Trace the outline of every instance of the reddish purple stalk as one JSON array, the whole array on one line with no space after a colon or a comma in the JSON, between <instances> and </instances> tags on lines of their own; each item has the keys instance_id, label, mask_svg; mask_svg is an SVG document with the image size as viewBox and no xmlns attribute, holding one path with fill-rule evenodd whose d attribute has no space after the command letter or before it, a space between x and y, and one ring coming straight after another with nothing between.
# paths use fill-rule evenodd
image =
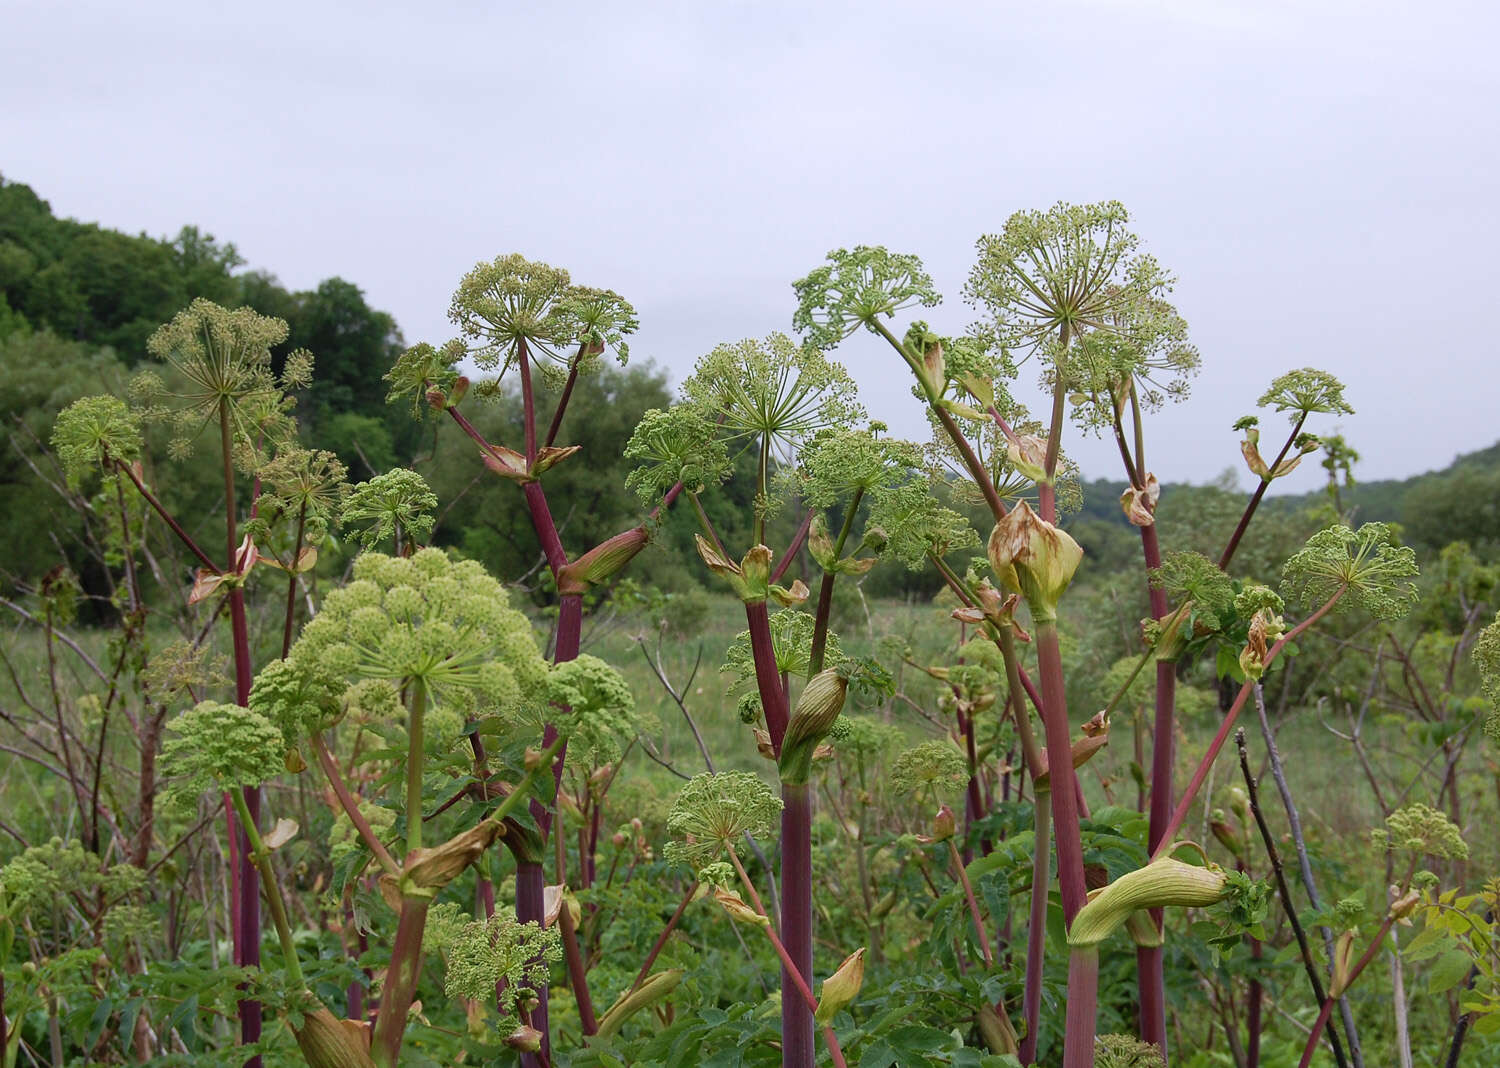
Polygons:
<instances>
[{"instance_id":1,"label":"reddish purple stalk","mask_svg":"<svg viewBox=\"0 0 1500 1068\"><path fill-rule=\"evenodd\" d=\"M812 964L813 934L811 836L811 788L806 784L784 784L782 788L783 808L781 823L781 938L804 983L810 988L813 980ZM783 966L782 1031L784 1068L813 1068L815 1056L815 1032L812 1012L799 998L786 996L796 982Z\"/></svg>"},{"instance_id":2,"label":"reddish purple stalk","mask_svg":"<svg viewBox=\"0 0 1500 1068\"><path fill-rule=\"evenodd\" d=\"M1218 731L1200 762L1151 855L1153 861L1170 849L1174 836L1186 819L1187 813L1228 736L1238 715L1257 683L1257 679L1247 678L1225 716ZM1334 607L1346 590L1342 586L1332 597L1310 616L1273 644L1267 652L1264 662L1267 668L1285 646L1311 627Z\"/></svg>"},{"instance_id":3,"label":"reddish purple stalk","mask_svg":"<svg viewBox=\"0 0 1500 1068\"><path fill-rule=\"evenodd\" d=\"M1226 569L1233 557L1272 479L1263 477L1253 494L1218 562L1219 569ZM1293 445L1308 414L1303 411L1294 425L1291 433L1282 449L1268 470L1273 473L1280 465Z\"/></svg>"},{"instance_id":4,"label":"reddish purple stalk","mask_svg":"<svg viewBox=\"0 0 1500 1068\"><path fill-rule=\"evenodd\" d=\"M372 1057L379 1066L396 1066L400 1063L401 1046L408 1015L413 1001L422 966L422 940L429 903L421 899L405 899L402 903L386 981L382 989L382 998L372 1037Z\"/></svg>"},{"instance_id":5,"label":"reddish purple stalk","mask_svg":"<svg viewBox=\"0 0 1500 1068\"><path fill-rule=\"evenodd\" d=\"M523 923L532 921L542 924L545 915L544 894L544 873L540 860L523 860L518 858L516 876L516 909L518 921ZM542 1033L542 1054L550 1058L550 1034L547 1026L548 1014L548 991L546 982L538 984L534 991L538 1004L531 1014L532 1026ZM533 1058L523 1058L523 1063L531 1062Z\"/></svg>"},{"instance_id":6,"label":"reddish purple stalk","mask_svg":"<svg viewBox=\"0 0 1500 1068\"><path fill-rule=\"evenodd\" d=\"M779 754L789 717L789 704L776 663L769 622L769 613L766 601L745 604L745 608L758 690L773 751Z\"/></svg>"},{"instance_id":7,"label":"reddish purple stalk","mask_svg":"<svg viewBox=\"0 0 1500 1068\"><path fill-rule=\"evenodd\" d=\"M1043 701L1046 712L1044 723L1049 774L1051 782L1052 811L1058 861L1058 876L1065 917L1069 924L1085 903L1086 891L1076 791L1076 779L1072 762L1071 742L1057 628L1054 622L1041 622L1037 624L1036 639Z\"/></svg>"},{"instance_id":8,"label":"reddish purple stalk","mask_svg":"<svg viewBox=\"0 0 1500 1068\"><path fill-rule=\"evenodd\" d=\"M1070 954L1064 1039L1063 1068L1093 1068L1099 979L1099 965L1097 947L1074 948Z\"/></svg>"},{"instance_id":9,"label":"reddish purple stalk","mask_svg":"<svg viewBox=\"0 0 1500 1068\"><path fill-rule=\"evenodd\" d=\"M567 969L579 1011L582 1031L585 1036L597 1033L597 1023L586 979L586 967L578 941L571 909L565 900L560 907L558 922L564 946Z\"/></svg>"},{"instance_id":10,"label":"reddish purple stalk","mask_svg":"<svg viewBox=\"0 0 1500 1068\"><path fill-rule=\"evenodd\" d=\"M692 901L699 885L695 882L690 884L678 906L667 922L653 945L628 992L633 992L643 984L648 976L651 968L678 922Z\"/></svg>"},{"instance_id":11,"label":"reddish purple stalk","mask_svg":"<svg viewBox=\"0 0 1500 1068\"><path fill-rule=\"evenodd\" d=\"M1397 917L1389 911L1377 933L1365 951L1350 970L1344 986L1345 991L1368 966L1383 944ZM1323 1002L1319 1016L1313 1026L1302 1055L1298 1068L1308 1068L1324 1027L1328 1024L1332 1009L1338 999L1338 995L1330 992Z\"/></svg>"}]
</instances>

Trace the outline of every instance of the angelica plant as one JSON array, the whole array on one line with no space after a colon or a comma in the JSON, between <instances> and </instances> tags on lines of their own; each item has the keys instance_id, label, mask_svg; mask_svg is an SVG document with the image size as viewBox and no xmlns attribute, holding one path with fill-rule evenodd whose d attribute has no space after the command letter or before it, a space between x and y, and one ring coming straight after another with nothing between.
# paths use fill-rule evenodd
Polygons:
<instances>
[{"instance_id":1,"label":"angelica plant","mask_svg":"<svg viewBox=\"0 0 1500 1068\"><path fill-rule=\"evenodd\" d=\"M458 283L448 313L461 335L440 347L422 343L404 352L386 376L391 402L409 398L418 411L423 404L447 415L478 448L481 461L493 473L520 486L538 542L559 592L558 614L552 657L557 664L569 661L580 653L584 595L615 578L648 543L656 515L676 497L678 490L670 484L651 502L647 520L581 553L569 555L543 485L546 472L578 451L578 447L558 444L577 380L597 369L610 352L623 365L629 357L628 338L640 325L631 304L614 291L575 285L567 271L511 253L477 265ZM508 373L519 385L524 415L521 442L489 442L461 411L466 395L495 395ZM538 801L535 813L540 833L532 844L515 837L505 839L528 875L519 906L523 922L542 919L540 854L532 846L545 845L554 814ZM559 386L559 399L549 421L543 422L535 400L537 376ZM458 362L471 359L485 377L476 383L457 371ZM553 769L555 793L561 786L566 745L557 748ZM544 1054L550 1041L544 999L537 1018ZM549 749L559 736L556 724L546 723L539 741ZM558 871L558 882L566 882L566 871Z\"/></svg>"},{"instance_id":2,"label":"angelica plant","mask_svg":"<svg viewBox=\"0 0 1500 1068\"><path fill-rule=\"evenodd\" d=\"M1429 859L1463 860L1470 854L1461 832L1443 813L1417 802L1392 812L1386 819L1385 826L1371 833L1372 844L1393 858L1405 861L1405 869L1388 891L1388 904L1382 922L1364 952L1356 959L1353 953L1359 930L1351 924L1337 940L1330 963L1332 971L1331 985L1305 1044L1297 1068L1309 1068L1335 1004L1364 971L1382 947L1395 924L1409 925L1426 892L1438 883L1436 874L1418 870L1421 863Z\"/></svg>"},{"instance_id":3,"label":"angelica plant","mask_svg":"<svg viewBox=\"0 0 1500 1068\"><path fill-rule=\"evenodd\" d=\"M783 1060L786 1065L811 1065L814 1054L814 1020L795 994L799 982L806 987L812 980L811 756L841 711L848 679L827 671L830 617L835 576L868 570L875 557L844 558L863 494L901 479L905 464L917 459L910 448L883 440L876 431L855 429L864 414L847 370L814 347L800 346L781 333L766 338L719 345L700 359L682 388L683 402L667 413L646 413L627 447L626 456L640 462L630 481L643 497L661 491L669 482L682 486L701 527L696 542L701 559L744 605L751 663L768 752L777 761L783 796L781 894L781 936L798 975L783 974ZM810 593L799 579L785 586L780 579L805 537L823 575L804 666L809 681L793 708L786 673L801 668L799 635L785 634L779 655L768 604L773 599L788 607L805 601ZM730 477L730 451L748 453L754 462L752 545L744 550L724 545L702 502L703 493ZM767 523L794 493L811 509L793 542L778 552L767 545ZM845 508L838 537L830 535L823 510L837 503Z\"/></svg>"},{"instance_id":4,"label":"angelica plant","mask_svg":"<svg viewBox=\"0 0 1500 1068\"><path fill-rule=\"evenodd\" d=\"M667 860L696 869L699 883L710 888L715 899L735 921L750 923L763 931L782 961L784 983L821 1028L833 1062L842 1067L845 1063L840 1045L830 1022L834 1014L851 1000L859 986L842 966L823 991L827 1006L821 1008L811 989L811 983L770 920L755 885L735 850L744 837L765 837L773 833L785 805L758 776L741 771L697 775L679 791L668 817L668 830L674 837L665 850ZM749 898L748 904L728 886L735 874Z\"/></svg>"},{"instance_id":5,"label":"angelica plant","mask_svg":"<svg viewBox=\"0 0 1500 1068\"><path fill-rule=\"evenodd\" d=\"M1036 483L1048 530L1038 548L1067 548L1052 526L1062 468L1057 425L1046 443L1033 435L1021 436L1012 424L1025 415L1009 394L1006 382L1017 370L1010 351L1039 345L1043 331L984 328L967 338L946 338L917 321L900 337L885 323L885 310L920 303L933 307L937 296L915 260L874 246L829 255L828 263L793 284L800 302L793 323L817 344L830 345L860 326L884 338L911 370L938 435L937 455L964 472L970 491L985 502L997 527L1013 512L1008 504L1027 483ZM1020 696L1022 674L1015 655L1010 606L996 591L983 592L947 567L935 553L928 556L967 610L975 611L1005 659L1014 717L1032 779L1045 767ZM1083 901L1081 842L1077 840L1077 787L1072 772L1065 713L1047 714L1049 761L1062 781L1049 800L1057 815L1065 905L1070 915ZM1028 1033L1022 1057L1034 1057L1039 1006L1043 931L1035 921L1029 934L1027 1001ZM1064 703L1054 628L1042 636L1043 704L1061 709ZM1048 565L1070 576L1078 559L1066 550ZM991 538L991 546L1030 545L1031 537L1023 532L1019 538ZM1037 813L1038 856L1049 831ZM1047 619L1055 619L1055 602L1032 609ZM920 535L900 551L909 559L923 539ZM996 558L1005 576L1017 575L1009 561ZM936 512L935 532L954 529ZM886 298L874 300L874 289L884 289ZM1103 315L1104 303L1091 308Z\"/></svg>"},{"instance_id":6,"label":"angelica plant","mask_svg":"<svg viewBox=\"0 0 1500 1068\"><path fill-rule=\"evenodd\" d=\"M287 324L247 308L227 309L200 298L155 332L146 346L161 368L144 370L130 386L139 406L134 412L110 398L84 398L60 414L54 437L71 481L81 478L86 468L98 468L114 481L122 518L127 578L132 614L141 611L122 478L200 564L188 600L189 605L221 596L227 601L236 702L246 704L254 672L244 589L260 556L253 537L262 531L240 525L240 475L256 476L269 464L297 449L289 392L307 384L313 357L301 351L289 355L279 376L272 372L271 348L287 338ZM216 430L225 509L223 556L216 560L189 532L197 526L172 513L150 487L140 437L141 423L166 423L173 433L169 454L178 459L190 453L205 430ZM238 828L232 796L225 799L230 836L232 919L236 963L250 968L258 963L260 912L248 832ZM252 997L240 1003L241 1040L249 1044L260 1036L260 1007ZM247 785L244 800L251 820L260 820L259 786ZM143 749L156 747L154 727L143 732ZM301 546L293 549L291 567L296 568Z\"/></svg>"}]
</instances>

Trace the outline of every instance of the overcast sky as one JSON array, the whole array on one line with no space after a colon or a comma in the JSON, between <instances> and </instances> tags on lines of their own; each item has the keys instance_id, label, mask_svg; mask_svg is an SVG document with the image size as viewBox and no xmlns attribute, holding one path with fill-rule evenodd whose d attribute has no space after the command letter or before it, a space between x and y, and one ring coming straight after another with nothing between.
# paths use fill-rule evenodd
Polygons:
<instances>
[{"instance_id":1,"label":"overcast sky","mask_svg":"<svg viewBox=\"0 0 1500 1068\"><path fill-rule=\"evenodd\" d=\"M1342 421L1368 479L1416 474L1500 438L1500 369L1486 310L1496 306L1500 6L1491 3L1288 0L1143 0L957 4L817 3L378 3L134 4L7 0L0 8L0 172L31 185L61 214L160 237L199 224L296 289L337 274L362 285L371 303L394 313L409 342L450 337L445 310L458 278L478 260L513 251L569 268L577 282L615 288L636 303L643 325L633 351L681 375L714 343L790 328L791 283L835 247L875 243L921 255L949 300L929 317L937 329L958 333L974 316L959 297L978 235L998 230L1012 211L1111 198L1125 202L1146 248L1180 278L1174 295L1205 361L1191 398L1152 424L1147 460L1163 480L1206 480L1240 461L1230 425L1278 372L1310 364L1342 376L1358 415ZM873 413L913 435L922 424L901 366L868 339L842 349ZM1115 477L1119 461L1108 446L1068 439L1088 475ZM1314 465L1288 480L1286 489L1316 486L1323 472Z\"/></svg>"}]
</instances>

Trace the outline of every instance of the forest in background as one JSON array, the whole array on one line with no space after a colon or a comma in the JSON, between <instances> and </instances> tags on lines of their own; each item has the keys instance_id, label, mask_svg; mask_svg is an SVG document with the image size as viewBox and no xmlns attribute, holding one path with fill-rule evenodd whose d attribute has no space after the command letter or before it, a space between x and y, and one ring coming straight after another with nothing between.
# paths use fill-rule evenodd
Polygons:
<instances>
[{"instance_id":1,"label":"forest in background","mask_svg":"<svg viewBox=\"0 0 1500 1068\"><path fill-rule=\"evenodd\" d=\"M59 409L104 385L120 392L145 356L148 335L197 296L230 307L247 306L288 322L289 336L273 351L278 363L299 348L316 354L315 376L297 396L297 415L304 438L336 453L356 482L401 465L429 474L444 505L433 540L479 560L508 583L536 575L538 559L528 524L502 484L449 473L466 467L445 462L469 446L456 429L386 403L385 373L407 342L391 313L370 307L356 282L331 277L309 291L288 291L270 270L247 267L234 245L186 224L172 239L129 234L53 215L50 205L29 186L0 177L0 410L8 415L9 448L0 463L0 543L8 547L0 571L7 591L36 580L57 563L59 548L77 536L77 520L49 484L41 446ZM674 393L666 373L647 360L585 380L570 432L595 462L557 471L566 500L576 503L562 522L590 544L619 527L638 507L625 486L624 446L643 411L668 406ZM1488 555L1500 541L1500 448L1498 444L1457 458L1445 469L1401 479L1344 478L1339 505L1360 521L1399 522L1409 543L1433 551L1460 540ZM1118 506L1125 482L1085 477L1079 509L1063 520L1088 551L1087 568L1107 572L1135 562L1136 536ZM666 531L635 573L641 582L675 590L685 581L696 584L690 521L668 517ZM1225 485L1164 485L1163 523L1179 514L1211 526L1217 513L1237 517L1242 493L1232 480ZM935 576L882 568L863 587L868 596L932 595L942 586ZM520 398L507 392L484 411L484 429L501 439L521 424ZM216 491L212 462L207 460L197 475L176 480L171 491L188 512ZM1290 518L1320 507L1326 495L1316 492L1270 496L1267 511ZM744 502L734 501L715 518L732 525Z\"/></svg>"}]
</instances>

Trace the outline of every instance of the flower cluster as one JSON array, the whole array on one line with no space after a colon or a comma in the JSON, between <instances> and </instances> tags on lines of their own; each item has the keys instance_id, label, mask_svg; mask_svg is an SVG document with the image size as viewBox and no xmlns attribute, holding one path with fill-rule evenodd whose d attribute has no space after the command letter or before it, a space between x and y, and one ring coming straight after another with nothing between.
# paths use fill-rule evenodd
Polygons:
<instances>
[{"instance_id":1,"label":"flower cluster","mask_svg":"<svg viewBox=\"0 0 1500 1068\"><path fill-rule=\"evenodd\" d=\"M437 505L437 498L423 478L410 469L396 468L354 486L350 491L342 509L343 523L369 523L368 527L359 533L359 540L367 549L388 539L394 542L421 542L431 534L434 522L431 512Z\"/></svg>"},{"instance_id":2,"label":"flower cluster","mask_svg":"<svg viewBox=\"0 0 1500 1068\"><path fill-rule=\"evenodd\" d=\"M1372 840L1377 846L1393 852L1400 850L1416 858L1429 857L1443 859L1466 860L1470 851L1463 839L1462 831L1442 812L1420 803L1413 803L1393 812L1386 818L1386 828L1372 832Z\"/></svg>"},{"instance_id":3,"label":"flower cluster","mask_svg":"<svg viewBox=\"0 0 1500 1068\"><path fill-rule=\"evenodd\" d=\"M60 412L54 427L52 445L64 470L69 486L78 489L90 473L114 462L132 462L140 455L141 435L138 418L124 402L112 396L101 395L81 398Z\"/></svg>"},{"instance_id":4,"label":"flower cluster","mask_svg":"<svg viewBox=\"0 0 1500 1068\"><path fill-rule=\"evenodd\" d=\"M679 840L667 844L664 854L668 861L685 865L695 871L716 860L748 834L753 838L765 839L774 834L783 804L761 778L749 772L702 773L685 784L672 805L667 822L669 833Z\"/></svg>"},{"instance_id":5,"label":"flower cluster","mask_svg":"<svg viewBox=\"0 0 1500 1068\"><path fill-rule=\"evenodd\" d=\"M903 739L901 729L869 716L841 715L830 730L829 737L838 752L849 754L860 760L877 759Z\"/></svg>"},{"instance_id":6,"label":"flower cluster","mask_svg":"<svg viewBox=\"0 0 1500 1068\"><path fill-rule=\"evenodd\" d=\"M675 483L681 482L689 492L697 493L728 478L732 467L725 445L715 425L692 406L678 405L668 409L651 409L644 413L625 448L625 458L638 463L627 476L626 485L647 505L655 505Z\"/></svg>"},{"instance_id":7,"label":"flower cluster","mask_svg":"<svg viewBox=\"0 0 1500 1068\"><path fill-rule=\"evenodd\" d=\"M907 750L898 755L893 764L890 779L892 788L897 792L925 799L942 798L949 796L967 782L969 771L967 757L949 741L930 741Z\"/></svg>"},{"instance_id":8,"label":"flower cluster","mask_svg":"<svg viewBox=\"0 0 1500 1068\"><path fill-rule=\"evenodd\" d=\"M138 890L144 882L144 872L127 864L105 866L98 856L86 850L80 841L54 837L49 842L28 848L0 868L0 917L9 912L50 911L59 895L77 895L91 898L96 891L108 898L117 898Z\"/></svg>"},{"instance_id":9,"label":"flower cluster","mask_svg":"<svg viewBox=\"0 0 1500 1068\"><path fill-rule=\"evenodd\" d=\"M840 249L829 252L826 263L792 285L799 301L792 325L814 348L829 350L862 326L874 330L879 319L892 317L899 310L913 306L934 307L942 300L918 256L893 253L880 246L857 246L851 250Z\"/></svg>"},{"instance_id":10,"label":"flower cluster","mask_svg":"<svg viewBox=\"0 0 1500 1068\"><path fill-rule=\"evenodd\" d=\"M435 706L445 705L465 719L480 715L516 716L543 694L549 672L526 616L509 606L506 590L475 561L453 561L440 549L422 549L408 559L367 552L355 560L352 582L326 596L321 612L305 626L289 657L301 670L337 685L373 680L400 687L419 682Z\"/></svg>"},{"instance_id":11,"label":"flower cluster","mask_svg":"<svg viewBox=\"0 0 1500 1068\"><path fill-rule=\"evenodd\" d=\"M195 797L209 791L222 791L257 786L283 771L286 746L281 730L265 715L248 707L205 700L175 718L168 726L171 735L163 745L163 762L176 780L173 791L178 797Z\"/></svg>"},{"instance_id":12,"label":"flower cluster","mask_svg":"<svg viewBox=\"0 0 1500 1068\"><path fill-rule=\"evenodd\" d=\"M499 1006L503 1019L515 1018L520 1001L547 981L551 964L562 958L561 938L555 927L545 929L535 922L521 923L500 912L489 918L459 924L448 922L429 923L430 944L446 956L445 994L449 997L487 1002L499 996Z\"/></svg>"},{"instance_id":13,"label":"flower cluster","mask_svg":"<svg viewBox=\"0 0 1500 1068\"><path fill-rule=\"evenodd\" d=\"M964 515L940 504L934 496L934 485L924 480L913 480L894 487L881 490L875 494L869 524L883 533L885 541L884 554L901 561L913 572L928 566L930 556L943 557L951 552L979 546L978 535Z\"/></svg>"},{"instance_id":14,"label":"flower cluster","mask_svg":"<svg viewBox=\"0 0 1500 1068\"><path fill-rule=\"evenodd\" d=\"M1160 1048L1126 1034L1105 1034L1096 1036L1094 1047L1094 1068L1165 1068L1166 1060Z\"/></svg>"},{"instance_id":15,"label":"flower cluster","mask_svg":"<svg viewBox=\"0 0 1500 1068\"><path fill-rule=\"evenodd\" d=\"M811 645L815 623L814 617L805 611L787 609L770 616L770 630L778 672L806 679L810 670ZM728 647L721 670L734 674L736 686L756 678L750 634L747 629L739 633ZM824 657L826 665L837 665L846 658L837 635L829 631Z\"/></svg>"},{"instance_id":16,"label":"flower cluster","mask_svg":"<svg viewBox=\"0 0 1500 1068\"><path fill-rule=\"evenodd\" d=\"M327 532L330 522L337 519L349 490L346 480L347 470L334 453L295 447L283 450L257 472L261 487L256 520L246 528L247 532L257 535L278 520L302 523L304 541L309 544L321 541Z\"/></svg>"},{"instance_id":17,"label":"flower cluster","mask_svg":"<svg viewBox=\"0 0 1500 1068\"><path fill-rule=\"evenodd\" d=\"M1312 413L1341 414L1353 414L1354 410L1345 400L1343 394L1344 387L1337 378L1327 372L1312 368L1301 368L1286 373L1274 379L1256 404L1260 407L1274 407L1277 411L1288 412L1294 422Z\"/></svg>"},{"instance_id":18,"label":"flower cluster","mask_svg":"<svg viewBox=\"0 0 1500 1068\"><path fill-rule=\"evenodd\" d=\"M588 755L597 761L608 762L618 758L622 739L634 738L640 725L633 696L623 676L603 660L590 654L581 654L574 659L555 665L546 679L546 695L554 707L548 714L559 733L569 738L570 755Z\"/></svg>"},{"instance_id":19,"label":"flower cluster","mask_svg":"<svg viewBox=\"0 0 1500 1068\"><path fill-rule=\"evenodd\" d=\"M1485 731L1493 743L1500 747L1500 614L1497 614L1496 620L1482 630L1473 648L1472 657L1480 673L1483 688L1492 706L1485 723Z\"/></svg>"},{"instance_id":20,"label":"flower cluster","mask_svg":"<svg viewBox=\"0 0 1500 1068\"><path fill-rule=\"evenodd\" d=\"M1385 523L1366 523L1356 531L1338 524L1317 533L1282 566L1285 588L1293 598L1308 606L1316 606L1340 594L1340 608L1356 608L1384 621L1403 617L1417 597L1417 586L1409 580L1419 574L1414 552L1397 541L1393 529Z\"/></svg>"},{"instance_id":21,"label":"flower cluster","mask_svg":"<svg viewBox=\"0 0 1500 1068\"><path fill-rule=\"evenodd\" d=\"M450 306L449 317L467 338L480 342L481 347L470 354L484 370L505 369L516 359L518 347L523 344L533 353L557 358L558 348L570 341L569 320L561 305L572 289L568 271L528 260L516 253L478 264L461 279Z\"/></svg>"},{"instance_id":22,"label":"flower cluster","mask_svg":"<svg viewBox=\"0 0 1500 1068\"><path fill-rule=\"evenodd\" d=\"M909 472L922 467L921 451L914 445L901 440L882 438L874 428L832 427L815 433L801 448L797 456L796 491L809 507L826 508L849 499L855 492L870 492L902 482Z\"/></svg>"},{"instance_id":23,"label":"flower cluster","mask_svg":"<svg viewBox=\"0 0 1500 1068\"><path fill-rule=\"evenodd\" d=\"M140 376L131 388L142 400L160 400L163 406L150 408L150 413L171 415L175 429L173 455L185 455L193 438L209 423L217 421L221 406L227 411L237 444L244 445L266 436L263 432L274 428L277 442L290 438L290 425L283 415L288 402L271 371L271 349L285 341L289 328L283 320L261 315L246 306L229 310L200 297L152 335L147 344L148 351L175 371L170 386L151 371ZM289 387L300 384L310 373L310 357L303 353L295 362L288 361L290 377L284 384Z\"/></svg>"},{"instance_id":24,"label":"flower cluster","mask_svg":"<svg viewBox=\"0 0 1500 1068\"><path fill-rule=\"evenodd\" d=\"M698 361L693 375L684 382L681 390L688 402L697 406L708 421L716 423L729 439L761 439L790 452L802 439L823 428L856 423L864 414L855 397L855 384L845 368L816 349L798 346L784 334L774 333L762 341L751 339L720 345Z\"/></svg>"},{"instance_id":25,"label":"flower cluster","mask_svg":"<svg viewBox=\"0 0 1500 1068\"><path fill-rule=\"evenodd\" d=\"M1060 351L1059 340L1064 330L1071 337L1086 331L1117 331L1143 301L1159 299L1170 287L1171 280L1150 257L1138 254L1139 239L1126 228L1130 218L1124 206L1114 201L1090 205L1058 204L1046 211L1022 211L1009 216L1000 234L983 236L977 243L978 259L965 288L966 298L989 313L998 342L1010 351L1041 351L1054 365Z\"/></svg>"}]
</instances>

